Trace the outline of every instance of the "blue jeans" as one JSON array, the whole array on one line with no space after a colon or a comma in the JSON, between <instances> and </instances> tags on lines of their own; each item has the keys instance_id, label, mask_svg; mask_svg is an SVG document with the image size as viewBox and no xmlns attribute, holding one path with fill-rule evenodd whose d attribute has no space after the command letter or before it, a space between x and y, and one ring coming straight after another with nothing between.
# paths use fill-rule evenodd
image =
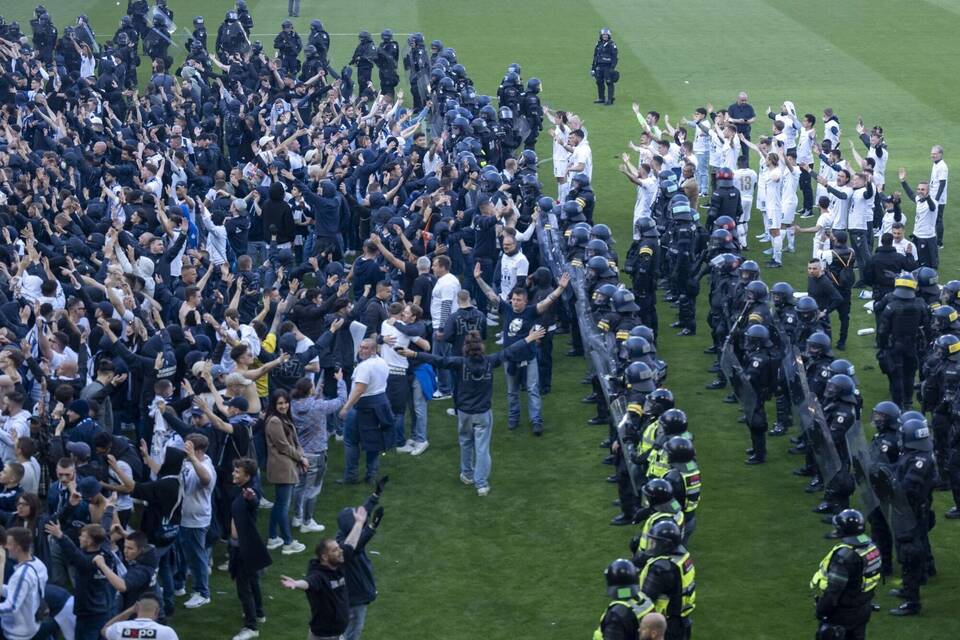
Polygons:
<instances>
[{"instance_id":1,"label":"blue jeans","mask_svg":"<svg viewBox=\"0 0 960 640\"><path fill-rule=\"evenodd\" d=\"M697 165L695 176L697 181L699 192L702 195L709 194L709 152L696 153Z\"/></svg>"},{"instance_id":2,"label":"blue jeans","mask_svg":"<svg viewBox=\"0 0 960 640\"><path fill-rule=\"evenodd\" d=\"M268 455L265 434L265 427L262 423L254 426L253 433L253 444L258 467L263 473L266 469Z\"/></svg>"},{"instance_id":3,"label":"blue jeans","mask_svg":"<svg viewBox=\"0 0 960 640\"><path fill-rule=\"evenodd\" d=\"M348 626L343 636L344 640L360 640L364 625L368 604L351 606L349 610L349 619Z\"/></svg>"},{"instance_id":4,"label":"blue jeans","mask_svg":"<svg viewBox=\"0 0 960 640\"><path fill-rule=\"evenodd\" d=\"M414 375L411 387L412 398L410 404L414 414L414 421L411 430L411 436L414 442L420 443L427 441L427 399L424 394L423 390L418 379Z\"/></svg>"},{"instance_id":5,"label":"blue jeans","mask_svg":"<svg viewBox=\"0 0 960 640\"><path fill-rule=\"evenodd\" d=\"M490 474L492 463L490 451L493 424L492 411L488 409L485 413L477 414L470 414L461 411L457 411L460 452L460 468L461 474L468 478L473 479L477 488L489 487L488 479Z\"/></svg>"},{"instance_id":6,"label":"blue jeans","mask_svg":"<svg viewBox=\"0 0 960 640\"><path fill-rule=\"evenodd\" d=\"M164 610L167 615L171 615L175 608L174 597L174 560L175 554L174 549L174 545L171 544L165 547L157 547L156 551L158 558L158 585L162 592L162 597Z\"/></svg>"},{"instance_id":7,"label":"blue jeans","mask_svg":"<svg viewBox=\"0 0 960 640\"><path fill-rule=\"evenodd\" d=\"M99 640L101 636L101 630L106 623L112 616L108 613L97 614L86 616L78 616L76 621L75 634L74 636L75 640Z\"/></svg>"},{"instance_id":8,"label":"blue jeans","mask_svg":"<svg viewBox=\"0 0 960 640\"><path fill-rule=\"evenodd\" d=\"M452 394L452 375L449 369L443 368L437 368L438 389L442 394L447 395ZM434 333L431 347L431 351L434 355L447 357L451 355L452 348L450 344L445 341L438 339L436 333Z\"/></svg>"},{"instance_id":9,"label":"blue jeans","mask_svg":"<svg viewBox=\"0 0 960 640\"><path fill-rule=\"evenodd\" d=\"M270 538L281 537L285 544L290 544L293 540L290 524L289 515L289 511L291 498L295 484L275 484L276 490L274 504L271 510L268 529L268 534Z\"/></svg>"},{"instance_id":10,"label":"blue jeans","mask_svg":"<svg viewBox=\"0 0 960 640\"><path fill-rule=\"evenodd\" d=\"M194 528L181 526L179 533L179 541L183 554L185 567L193 577L193 591L206 598L210 598L209 583L209 575L208 552L206 544L207 528Z\"/></svg>"},{"instance_id":11,"label":"blue jeans","mask_svg":"<svg viewBox=\"0 0 960 640\"><path fill-rule=\"evenodd\" d=\"M359 433L355 409L351 409L348 413L344 422L344 436L345 464L343 480L349 483L355 483L359 481L360 447ZM379 453L375 451L365 451L367 469L365 479L371 479L376 477L379 464Z\"/></svg>"},{"instance_id":12,"label":"blue jeans","mask_svg":"<svg viewBox=\"0 0 960 640\"><path fill-rule=\"evenodd\" d=\"M327 464L327 452L323 452L316 454L307 454L308 468L306 472L300 474L300 480L294 488L292 502L295 516L301 519L305 523L313 518L316 501L322 487Z\"/></svg>"},{"instance_id":13,"label":"blue jeans","mask_svg":"<svg viewBox=\"0 0 960 640\"><path fill-rule=\"evenodd\" d=\"M520 390L525 387L528 397L528 412L531 423L535 425L542 424L541 407L541 401L539 387L537 359L535 358L526 362L526 366L521 366L517 363L516 372L511 375L508 368L506 379L508 406L508 423L513 427L519 424L520 417Z\"/></svg>"}]
</instances>

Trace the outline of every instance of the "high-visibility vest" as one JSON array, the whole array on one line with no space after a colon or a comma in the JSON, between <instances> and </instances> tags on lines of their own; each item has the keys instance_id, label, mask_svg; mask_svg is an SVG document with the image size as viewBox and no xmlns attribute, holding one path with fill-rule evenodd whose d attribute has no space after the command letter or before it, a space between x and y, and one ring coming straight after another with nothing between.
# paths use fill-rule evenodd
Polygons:
<instances>
[{"instance_id":1,"label":"high-visibility vest","mask_svg":"<svg viewBox=\"0 0 960 640\"><path fill-rule=\"evenodd\" d=\"M695 608L696 593L695 570L689 551L682 554L671 554L654 557L646 564L640 575L640 585L644 584L646 576L650 567L655 562L662 559L670 562L678 569L681 582L681 587L679 596L675 598L667 594L659 595L654 602L654 607L656 611L667 617L688 617Z\"/></svg>"},{"instance_id":2,"label":"high-visibility vest","mask_svg":"<svg viewBox=\"0 0 960 640\"><path fill-rule=\"evenodd\" d=\"M622 605L632 610L637 619L638 627L643 617L654 610L654 605L643 593L638 591L637 596L631 600L613 600L607 607L601 617L601 624L595 631L593 635L593 640L603 640L602 623L605 618L608 611L616 605Z\"/></svg>"},{"instance_id":3,"label":"high-visibility vest","mask_svg":"<svg viewBox=\"0 0 960 640\"><path fill-rule=\"evenodd\" d=\"M810 583L810 587L820 593L826 592L829 582L828 572L830 562L834 554L840 549L845 548L852 549L861 557L862 565L860 588L863 593L873 591L878 585L881 579L881 573L882 561L880 552L877 547L868 536L862 534L857 537L860 546L855 546L843 542L836 545L828 552L821 562L817 571L813 576Z\"/></svg>"}]
</instances>

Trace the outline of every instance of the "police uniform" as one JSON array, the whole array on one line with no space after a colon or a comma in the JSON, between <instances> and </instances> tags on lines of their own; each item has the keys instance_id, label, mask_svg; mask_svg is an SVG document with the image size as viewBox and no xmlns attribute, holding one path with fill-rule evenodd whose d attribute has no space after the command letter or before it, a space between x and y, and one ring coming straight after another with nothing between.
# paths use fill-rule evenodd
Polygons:
<instances>
[{"instance_id":1,"label":"police uniform","mask_svg":"<svg viewBox=\"0 0 960 640\"><path fill-rule=\"evenodd\" d=\"M404 67L410 77L410 88L414 103L414 110L419 110L423 108L427 97L423 93L418 78L427 72L429 68L428 58L423 39L421 34L414 34L409 40L410 48L403 61ZM488 133L488 141L493 139Z\"/></svg>"},{"instance_id":2,"label":"police uniform","mask_svg":"<svg viewBox=\"0 0 960 640\"><path fill-rule=\"evenodd\" d=\"M887 576L892 575L893 561L893 539L889 524L881 509L877 507L866 516L871 528L871 536L880 550L882 562L882 575ZM899 457L899 447L895 424L891 430L878 427L870 443L870 459L875 464L894 465Z\"/></svg>"},{"instance_id":3,"label":"police uniform","mask_svg":"<svg viewBox=\"0 0 960 640\"><path fill-rule=\"evenodd\" d=\"M374 62L377 57L377 50L368 32L361 32L359 36L359 43L356 48L349 64L357 67L357 80L358 92L361 93L365 91L371 79Z\"/></svg>"},{"instance_id":4,"label":"police uniform","mask_svg":"<svg viewBox=\"0 0 960 640\"><path fill-rule=\"evenodd\" d=\"M691 624L690 616L695 608L696 595L695 568L689 552L681 546L671 552L651 557L640 572L640 588L654 603L655 610L665 616L667 620L666 640L685 640L691 637Z\"/></svg>"},{"instance_id":5,"label":"police uniform","mask_svg":"<svg viewBox=\"0 0 960 640\"><path fill-rule=\"evenodd\" d=\"M771 347L758 343L750 345L744 356L743 365L746 376L755 396L755 407L744 406L746 421L751 437L751 450L749 463L761 463L765 461L766 453L766 441L767 421L765 407L765 402L775 392L779 360Z\"/></svg>"},{"instance_id":6,"label":"police uniform","mask_svg":"<svg viewBox=\"0 0 960 640\"><path fill-rule=\"evenodd\" d=\"M658 331L658 321L656 309L656 293L659 276L658 270L660 247L657 230L652 220L648 218L648 226L642 233L642 237L631 246L631 250L628 254L626 267L632 279L632 288L640 309L639 313L641 322L653 330L655 335Z\"/></svg>"},{"instance_id":7,"label":"police uniform","mask_svg":"<svg viewBox=\"0 0 960 640\"><path fill-rule=\"evenodd\" d=\"M619 80L619 74L616 70L618 59L617 47L613 40L608 29L602 29L594 51L591 73L596 81L598 96L597 103L614 104L615 83ZM603 40L605 35L607 39Z\"/></svg>"},{"instance_id":8,"label":"police uniform","mask_svg":"<svg viewBox=\"0 0 960 640\"><path fill-rule=\"evenodd\" d=\"M640 622L645 615L654 611L653 603L640 591L634 598L613 600L607 607L602 615L599 627L594 631L593 640L631 640L639 637Z\"/></svg>"},{"instance_id":9,"label":"police uniform","mask_svg":"<svg viewBox=\"0 0 960 640\"><path fill-rule=\"evenodd\" d=\"M294 75L300 70L300 62L298 58L299 54L302 49L302 40L299 34L291 28L290 29L284 28L275 38L274 43L274 47L280 54L281 66L281 70L290 75ZM290 25L289 21L284 21L284 27Z\"/></svg>"},{"instance_id":10,"label":"police uniform","mask_svg":"<svg viewBox=\"0 0 960 640\"><path fill-rule=\"evenodd\" d=\"M539 133L542 129L543 115L543 111L539 95L541 83L539 79L535 78L531 78L527 83L527 90L520 96L520 115L525 119L529 126L530 130L524 142L525 149L535 149Z\"/></svg>"},{"instance_id":11,"label":"police uniform","mask_svg":"<svg viewBox=\"0 0 960 640\"><path fill-rule=\"evenodd\" d=\"M904 449L895 468L896 479L905 494L913 513L915 526L908 536L902 536L896 541L898 553L902 568L902 586L897 595L905 601L896 611L902 611L902 614L920 612L920 586L926 582L932 567L932 554L929 541L930 513L932 502L932 491L938 479L935 459L930 452L911 449Z\"/></svg>"},{"instance_id":12,"label":"police uniform","mask_svg":"<svg viewBox=\"0 0 960 640\"><path fill-rule=\"evenodd\" d=\"M392 38L392 32L384 31L382 34L382 42L378 47L376 53L376 62L379 74L381 93L392 96L399 81L399 76L397 72L399 60L399 46Z\"/></svg>"},{"instance_id":13,"label":"police uniform","mask_svg":"<svg viewBox=\"0 0 960 640\"><path fill-rule=\"evenodd\" d=\"M865 632L872 610L872 600L881 578L881 552L867 535L846 536L828 552L811 580L810 587L816 591L816 614L822 625L842 627L845 635L839 637L857 640L865 639Z\"/></svg>"}]
</instances>

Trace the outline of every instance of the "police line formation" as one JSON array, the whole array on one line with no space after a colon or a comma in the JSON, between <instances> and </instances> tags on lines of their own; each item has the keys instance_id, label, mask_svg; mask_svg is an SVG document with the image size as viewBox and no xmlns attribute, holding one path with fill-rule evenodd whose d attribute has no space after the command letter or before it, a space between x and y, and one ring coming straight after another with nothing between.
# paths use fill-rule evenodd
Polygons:
<instances>
[{"instance_id":1,"label":"police line formation","mask_svg":"<svg viewBox=\"0 0 960 640\"><path fill-rule=\"evenodd\" d=\"M320 20L311 20L307 47L287 20L275 40L276 61L248 38L254 21L242 0L228 12L209 53L204 18L195 17L184 64L172 75L173 11L133 0L112 39L101 45L83 15L60 38L48 12L36 8L31 48L16 23L0 23L0 56L12 70L4 126L4 321L7 426L18 409L31 409L39 427L20 435L38 440L47 464L84 442L98 455L126 453L124 428L133 427L154 459L170 462L188 434L206 434L218 474L210 530L228 538L238 459L258 458L270 482L275 462L257 408L276 418L277 398L312 377L334 407L316 418L333 433L346 438L346 483L359 481L359 450L367 451L367 481L376 477L378 455L389 448L419 454L426 448L426 400L453 392L459 420L488 430L461 462L461 480L488 494L490 399L470 397L447 368L489 390L493 366L506 363L510 430L520 423L519 392L527 391L533 434L544 433L539 397L550 390L554 325L570 331L573 355L586 355L597 424L606 424L620 512L611 525L637 525L629 559L614 560L605 572L611 598L594 638L615 638L690 637L697 584L689 546L700 496L700 472L687 419L666 385L667 365L657 354L657 289L677 308L681 335L696 334L696 299L706 278L716 390L730 386L750 435L747 464L766 459L766 402L776 397L775 437L799 425L792 452L803 455L809 493L824 493L818 507L837 541L813 577L819 638L863 638L880 578L893 574L894 549L903 571L896 616L920 613L920 587L936 572L928 537L933 489L959 486L954 419L960 363L959 281L937 286L935 240L917 237L921 267L903 245L899 194L884 195L886 149L881 130L857 129L869 155L855 174L841 157L839 119L826 109L823 140L817 143L814 116L798 118L792 102L771 113L772 135L750 142L751 109L744 94L727 111L701 107L678 128L659 131L659 113L634 110L643 129L636 167L625 154L621 169L638 188L632 243L621 264L608 226L592 220L596 203L583 153L589 144L576 116L543 108L537 78L522 82L520 65L510 65L495 97L478 94L454 50L412 33L402 59L414 105L404 108L399 76L400 48L386 29L378 46L364 31L349 64L337 73L329 63L330 39ZM828 309L780 281L769 290L755 261L742 258L755 187L774 268L794 245L798 184L803 190L802 218L820 207L810 278L825 278L841 300ZM889 377L892 398L873 407L874 438L866 443L854 365L833 355L828 311L841 307L840 349L846 339L851 290L871 284L880 366ZM343 383L379 350L408 358L416 375L392 361L383 400L344 399ZM591 69L601 104L612 104L619 73L612 33L600 31ZM542 194L534 150L545 116L553 122L558 200ZM250 574L235 575L246 624L237 639L256 637L263 606ZM911 190L901 172L902 186L926 221L937 216L946 179L934 199L929 183ZM415 284L432 262L437 284L452 273L472 295L465 298ZM288 501L269 531L285 554L304 550L289 534ZM159 563L163 610L173 612L172 553ZM500 321L504 350L488 357L476 336ZM241 467L242 500L259 500L259 482L245 461ZM138 46L153 62L145 95L137 91ZM77 599L78 637L97 637L89 613ZM292 517L313 532L312 503L297 499ZM312 617L314 637L339 637L344 628ZM879 249L872 257L872 222L884 226ZM816 206L810 189L814 159L820 160ZM761 153L759 175L749 169L749 148ZM82 400L89 372L101 392ZM415 416L410 440L403 437L406 410ZM911 406L918 371L922 412ZM302 451L300 424L286 443ZM352 607L347 638L360 634ZM135 446L129 466L144 469ZM849 508L857 491L863 511Z\"/></svg>"}]
</instances>

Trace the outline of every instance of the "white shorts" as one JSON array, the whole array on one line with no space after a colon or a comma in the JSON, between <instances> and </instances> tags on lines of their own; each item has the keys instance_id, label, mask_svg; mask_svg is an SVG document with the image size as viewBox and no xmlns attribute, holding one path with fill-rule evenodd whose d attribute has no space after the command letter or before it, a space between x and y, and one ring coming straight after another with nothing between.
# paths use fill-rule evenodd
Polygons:
<instances>
[{"instance_id":1,"label":"white shorts","mask_svg":"<svg viewBox=\"0 0 960 640\"><path fill-rule=\"evenodd\" d=\"M553 174L555 178L561 178L566 176L566 170L568 165L566 158L559 158L555 157L553 160Z\"/></svg>"},{"instance_id":2,"label":"white shorts","mask_svg":"<svg viewBox=\"0 0 960 640\"><path fill-rule=\"evenodd\" d=\"M793 202L781 203L781 223L784 225L791 225L794 223L796 214L796 208L799 203L795 201Z\"/></svg>"},{"instance_id":3,"label":"white shorts","mask_svg":"<svg viewBox=\"0 0 960 640\"><path fill-rule=\"evenodd\" d=\"M738 223L745 224L751 220L752 200L746 201L743 200L741 201L743 213Z\"/></svg>"},{"instance_id":4,"label":"white shorts","mask_svg":"<svg viewBox=\"0 0 960 640\"><path fill-rule=\"evenodd\" d=\"M768 229L779 229L782 224L780 213L779 211L775 212L767 212L766 218Z\"/></svg>"}]
</instances>

